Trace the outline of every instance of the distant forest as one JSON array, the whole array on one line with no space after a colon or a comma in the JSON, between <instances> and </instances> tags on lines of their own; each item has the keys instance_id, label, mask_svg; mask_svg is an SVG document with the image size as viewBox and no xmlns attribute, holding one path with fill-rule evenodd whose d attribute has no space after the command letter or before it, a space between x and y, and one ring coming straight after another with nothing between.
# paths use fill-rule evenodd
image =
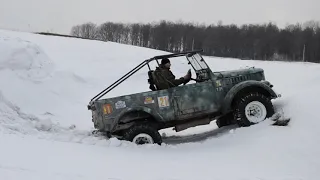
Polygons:
<instances>
[{"instance_id":1,"label":"distant forest","mask_svg":"<svg viewBox=\"0 0 320 180\"><path fill-rule=\"evenodd\" d=\"M315 21L309 21L302 24L291 24L281 29L272 23L260 24L251 24L238 26L233 24L229 25L222 25L221 21L217 24L207 25L181 22L159 21L161 22L143 24L139 23L126 24L122 23L106 22L100 25L97 25L91 22L73 26L71 30L71 35L74 36L89 39L94 39L104 41L110 41L172 52L177 52L201 49L205 50L202 54L211 56L258 60L287 61L303 61L320 63L320 23Z\"/></svg>"}]
</instances>

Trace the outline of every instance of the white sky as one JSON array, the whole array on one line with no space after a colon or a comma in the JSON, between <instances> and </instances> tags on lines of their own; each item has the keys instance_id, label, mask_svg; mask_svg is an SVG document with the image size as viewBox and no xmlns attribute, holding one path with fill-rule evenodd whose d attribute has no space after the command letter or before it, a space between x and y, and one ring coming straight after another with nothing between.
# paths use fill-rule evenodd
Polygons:
<instances>
[{"instance_id":1,"label":"white sky","mask_svg":"<svg viewBox=\"0 0 320 180\"><path fill-rule=\"evenodd\" d=\"M48 31L69 34L71 27L75 25L90 21L99 24L107 21L120 22L150 22L162 20L170 20L174 21L179 20L203 23L209 24L216 23L220 20L225 24L235 23L236 24L273 22L282 27L289 23L304 22L310 20L320 20L320 0L156 0L59 0L0 0L0 28L11 29L25 31Z\"/></svg>"}]
</instances>

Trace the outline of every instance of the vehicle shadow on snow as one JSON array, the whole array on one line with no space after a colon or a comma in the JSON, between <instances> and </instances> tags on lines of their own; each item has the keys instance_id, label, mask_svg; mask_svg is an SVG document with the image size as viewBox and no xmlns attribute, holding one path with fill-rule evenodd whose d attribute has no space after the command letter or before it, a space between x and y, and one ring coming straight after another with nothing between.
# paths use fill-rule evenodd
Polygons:
<instances>
[{"instance_id":1,"label":"vehicle shadow on snow","mask_svg":"<svg viewBox=\"0 0 320 180\"><path fill-rule=\"evenodd\" d=\"M173 144L171 145L179 144L196 142L200 142L208 139L209 138L217 138L226 134L230 132L230 130L233 130L239 127L236 125L229 125L231 126L227 126L215 129L211 131L207 131L202 133L195 134L182 136L172 136L162 137L163 139L163 143L168 144Z\"/></svg>"}]
</instances>

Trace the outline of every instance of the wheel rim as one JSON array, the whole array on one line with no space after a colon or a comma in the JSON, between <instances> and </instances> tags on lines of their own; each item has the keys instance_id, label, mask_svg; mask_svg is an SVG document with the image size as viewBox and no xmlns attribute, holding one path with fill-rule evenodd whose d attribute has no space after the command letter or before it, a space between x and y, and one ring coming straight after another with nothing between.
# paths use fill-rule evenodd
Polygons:
<instances>
[{"instance_id":1,"label":"wheel rim","mask_svg":"<svg viewBox=\"0 0 320 180\"><path fill-rule=\"evenodd\" d=\"M142 144L152 144L154 143L153 139L150 135L143 133L141 133L134 137L133 141L134 143L139 145Z\"/></svg>"},{"instance_id":2,"label":"wheel rim","mask_svg":"<svg viewBox=\"0 0 320 180\"><path fill-rule=\"evenodd\" d=\"M258 123L264 120L265 120L266 116L267 116L267 112L266 108L261 102L257 101L251 101L245 108L245 113L246 117L250 122L254 123Z\"/></svg>"}]
</instances>

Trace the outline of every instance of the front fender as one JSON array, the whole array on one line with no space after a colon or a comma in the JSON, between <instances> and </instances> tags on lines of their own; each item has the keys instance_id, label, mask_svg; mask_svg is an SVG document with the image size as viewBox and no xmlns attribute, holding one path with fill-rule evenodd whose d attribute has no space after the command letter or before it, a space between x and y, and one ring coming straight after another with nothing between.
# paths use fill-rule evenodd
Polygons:
<instances>
[{"instance_id":1,"label":"front fender","mask_svg":"<svg viewBox=\"0 0 320 180\"><path fill-rule=\"evenodd\" d=\"M226 95L223 102L222 108L222 112L225 113L231 110L231 105L234 98L239 92L242 92L248 90L249 92L253 90L253 91L256 90L262 91L261 90L271 98L274 99L278 97L274 90L270 87L270 84L260 81L249 80L240 83L231 88Z\"/></svg>"},{"instance_id":2,"label":"front fender","mask_svg":"<svg viewBox=\"0 0 320 180\"><path fill-rule=\"evenodd\" d=\"M144 112L149 114L153 117L154 117L156 121L162 121L163 119L158 113L147 107L139 106L135 106L137 107L127 108L120 112L117 116L116 116L112 127L110 128L113 129L114 129L118 124L122 117L123 117L127 114L131 112L133 112L137 111Z\"/></svg>"}]
</instances>

